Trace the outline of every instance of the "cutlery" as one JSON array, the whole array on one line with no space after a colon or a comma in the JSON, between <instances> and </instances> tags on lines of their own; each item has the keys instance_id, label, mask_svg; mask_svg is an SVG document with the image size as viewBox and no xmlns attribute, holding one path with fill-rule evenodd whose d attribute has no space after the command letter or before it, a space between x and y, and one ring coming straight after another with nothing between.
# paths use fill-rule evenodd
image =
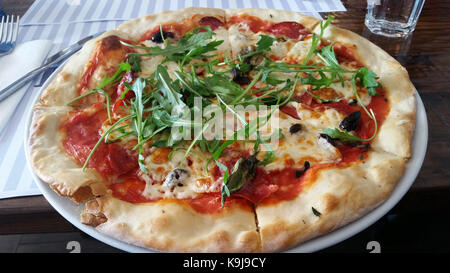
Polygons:
<instances>
[{"instance_id":1,"label":"cutlery","mask_svg":"<svg viewBox=\"0 0 450 273\"><path fill-rule=\"evenodd\" d=\"M20 17L16 15L16 20L14 23L14 15L11 16L11 21L9 16L10 15L6 16L6 22L5 20L5 16L1 16L0 29L0 56L6 55L10 53L11 53L15 46L18 32L19 25L19 21Z\"/></svg>"},{"instance_id":2,"label":"cutlery","mask_svg":"<svg viewBox=\"0 0 450 273\"><path fill-rule=\"evenodd\" d=\"M81 49L84 44L88 41L102 34L104 32L100 32L93 35L88 36L66 48L49 57L43 65L31 71L2 90L0 90L0 102L18 90L22 87L29 81L42 72L65 59Z\"/></svg>"}]
</instances>

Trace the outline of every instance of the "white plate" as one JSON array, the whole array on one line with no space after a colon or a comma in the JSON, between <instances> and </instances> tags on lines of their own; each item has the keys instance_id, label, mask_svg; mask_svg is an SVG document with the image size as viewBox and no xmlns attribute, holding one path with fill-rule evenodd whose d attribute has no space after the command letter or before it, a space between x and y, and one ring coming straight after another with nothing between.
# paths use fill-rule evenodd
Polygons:
<instances>
[{"instance_id":1,"label":"white plate","mask_svg":"<svg viewBox=\"0 0 450 273\"><path fill-rule=\"evenodd\" d=\"M369 213L355 221L329 233L306 242L288 250L287 252L314 252L328 247L343 241L365 229L378 220L392 209L401 199L409 189L414 182L421 168L426 152L428 137L428 127L426 114L424 106L420 97L416 91L417 105L416 128L413 138L413 154L411 159L407 162L405 172L388 199ZM60 196L55 192L35 174L30 164L28 146L29 130L31 123L32 113L32 109L29 109L27 122L25 130L25 142L24 146L29 168L37 185L49 203L67 220L79 229L91 236L109 245L128 252L158 252L158 251L132 245L100 233L93 227L81 224L80 219L80 215L84 206L73 203L70 199ZM35 105L41 92L46 88L63 66L62 64L47 80L42 87L39 93L35 94L33 100Z\"/></svg>"}]
</instances>

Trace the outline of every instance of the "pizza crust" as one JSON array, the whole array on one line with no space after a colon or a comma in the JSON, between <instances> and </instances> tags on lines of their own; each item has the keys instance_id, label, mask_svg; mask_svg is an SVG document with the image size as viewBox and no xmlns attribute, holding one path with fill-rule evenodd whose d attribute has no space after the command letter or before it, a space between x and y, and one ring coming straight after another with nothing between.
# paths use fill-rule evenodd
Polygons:
<instances>
[{"instance_id":1,"label":"pizza crust","mask_svg":"<svg viewBox=\"0 0 450 273\"><path fill-rule=\"evenodd\" d=\"M81 203L94 196L100 195L106 193L106 188L103 184L100 176L95 170L87 169L84 172L79 165L65 153L61 143L63 137L60 132L59 126L72 108L65 106L50 107L39 105L33 107L34 114L30 131L30 136L28 144L30 148L30 160L33 168L38 176L62 196L67 196L77 203Z\"/></svg>"},{"instance_id":2,"label":"pizza crust","mask_svg":"<svg viewBox=\"0 0 450 273\"><path fill-rule=\"evenodd\" d=\"M306 173L305 183L301 192L294 200L280 202L276 204L258 204L255 209L258 221L263 252L273 252L287 249L305 241L336 229L363 216L386 199L390 194L403 173L405 166L405 159L383 152L371 151L366 159L360 164L352 164L348 167L344 168L335 167L319 170L317 176ZM312 208L322 214L318 217L313 213ZM313 176L316 180L312 180Z\"/></svg>"},{"instance_id":3,"label":"pizza crust","mask_svg":"<svg viewBox=\"0 0 450 273\"><path fill-rule=\"evenodd\" d=\"M260 243L253 211L250 204L243 208L237 204L229 208L224 208L222 212L214 214L204 214L196 212L189 206L180 201L165 200L157 202L138 204L134 204L119 200L108 194L87 203L86 209L81 218L84 224L93 225L101 232L128 243L169 252L260 252Z\"/></svg>"}]
</instances>

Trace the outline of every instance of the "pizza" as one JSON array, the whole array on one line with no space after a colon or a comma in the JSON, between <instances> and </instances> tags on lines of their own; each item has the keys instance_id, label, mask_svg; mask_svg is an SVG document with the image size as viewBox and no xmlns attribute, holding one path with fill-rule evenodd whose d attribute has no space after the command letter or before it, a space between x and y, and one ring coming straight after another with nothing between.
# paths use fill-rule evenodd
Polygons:
<instances>
[{"instance_id":1,"label":"pizza","mask_svg":"<svg viewBox=\"0 0 450 273\"><path fill-rule=\"evenodd\" d=\"M59 194L84 207L79 221L96 228L100 232L128 243L166 252L272 252L286 250L310 239L325 234L361 217L387 199L404 172L406 163L410 157L416 110L415 91L405 68L380 48L355 33L333 26L331 16L325 21L288 11L265 9L232 9L188 8L183 10L162 12L131 20L89 42L69 60L42 93L34 109L28 144L30 162L37 175Z\"/></svg>"}]
</instances>

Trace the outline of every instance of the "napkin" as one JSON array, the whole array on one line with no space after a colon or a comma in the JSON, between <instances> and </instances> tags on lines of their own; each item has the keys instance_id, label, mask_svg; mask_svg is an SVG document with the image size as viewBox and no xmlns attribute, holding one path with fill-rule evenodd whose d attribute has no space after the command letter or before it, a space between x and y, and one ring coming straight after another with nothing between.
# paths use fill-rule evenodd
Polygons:
<instances>
[{"instance_id":1,"label":"napkin","mask_svg":"<svg viewBox=\"0 0 450 273\"><path fill-rule=\"evenodd\" d=\"M36 40L16 45L15 49L8 55L0 57L0 90L6 87L27 73L40 66L46 57L52 46L52 41L48 40ZM8 123L17 106L23 97L30 84L29 83L11 95L0 103L0 135Z\"/></svg>"}]
</instances>

